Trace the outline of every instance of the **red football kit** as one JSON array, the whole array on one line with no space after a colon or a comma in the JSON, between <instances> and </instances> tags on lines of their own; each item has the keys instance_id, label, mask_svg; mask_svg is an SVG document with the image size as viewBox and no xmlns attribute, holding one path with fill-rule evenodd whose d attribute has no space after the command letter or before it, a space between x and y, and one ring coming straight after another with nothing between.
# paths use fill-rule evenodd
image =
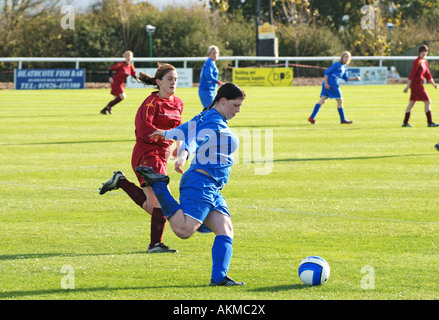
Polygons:
<instances>
[{"instance_id":1,"label":"red football kit","mask_svg":"<svg viewBox=\"0 0 439 320\"><path fill-rule=\"evenodd\" d=\"M183 101L174 95L167 99L158 96L157 92L153 92L142 104L138 110L135 119L135 127L136 143L133 150L132 157L132 166L133 170L139 166L147 166L152 167L155 172L167 175L166 163L169 156L169 147L172 145L173 141L158 140L154 141L149 138L150 134L157 129L168 130L176 127L181 124L181 116L183 109ZM145 182L143 178L134 171L141 185Z\"/></svg>"},{"instance_id":2,"label":"red football kit","mask_svg":"<svg viewBox=\"0 0 439 320\"><path fill-rule=\"evenodd\" d=\"M132 77L136 77L136 72L134 67L132 64L128 64L124 61L125 62L121 62L117 63L110 67L110 70L117 72L111 77L113 78L113 82L111 85L111 94L115 96L119 96L120 94L125 93L123 87L126 79L130 74Z\"/></svg>"},{"instance_id":3,"label":"red football kit","mask_svg":"<svg viewBox=\"0 0 439 320\"><path fill-rule=\"evenodd\" d=\"M423 85L424 81L424 77L428 81L430 81L432 77L429 70L428 63L425 59L420 59L419 57L413 61L411 72L408 79L412 81L410 87L411 90L410 101L430 101L429 97Z\"/></svg>"}]
</instances>

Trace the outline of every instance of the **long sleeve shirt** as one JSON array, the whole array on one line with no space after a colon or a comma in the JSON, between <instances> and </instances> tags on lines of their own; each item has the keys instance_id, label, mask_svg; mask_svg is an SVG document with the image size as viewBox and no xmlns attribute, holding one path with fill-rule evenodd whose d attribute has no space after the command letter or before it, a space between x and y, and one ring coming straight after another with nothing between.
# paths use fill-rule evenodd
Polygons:
<instances>
[{"instance_id":1,"label":"long sleeve shirt","mask_svg":"<svg viewBox=\"0 0 439 320\"><path fill-rule=\"evenodd\" d=\"M190 155L194 154L194 157L188 170L202 169L208 173L218 184L218 188L222 189L228 181L231 168L233 164L233 154L237 149L239 145L239 139L232 132L228 126L227 120L216 110L213 108L199 114L189 121L176 128L166 131L164 135L166 139L175 139L183 141L180 151L187 150Z\"/></svg>"},{"instance_id":2,"label":"long sleeve shirt","mask_svg":"<svg viewBox=\"0 0 439 320\"><path fill-rule=\"evenodd\" d=\"M202 68L200 76L200 80L199 89L202 90L216 90L219 80L219 72L217 67L214 61L209 58L205 61L205 62Z\"/></svg>"}]
</instances>

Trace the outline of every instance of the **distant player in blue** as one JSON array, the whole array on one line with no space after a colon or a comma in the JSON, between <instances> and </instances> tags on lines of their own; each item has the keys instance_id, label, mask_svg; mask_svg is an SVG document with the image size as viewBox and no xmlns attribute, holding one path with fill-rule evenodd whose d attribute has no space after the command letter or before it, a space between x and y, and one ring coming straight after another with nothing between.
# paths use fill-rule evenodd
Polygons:
<instances>
[{"instance_id":1,"label":"distant player in blue","mask_svg":"<svg viewBox=\"0 0 439 320\"><path fill-rule=\"evenodd\" d=\"M219 50L217 46L210 46L208 49L208 58L205 62L202 68L200 75L199 91L199 96L202 104L204 108L208 108L212 103L216 95L217 85L221 85L221 82L219 80L219 72L215 62L219 55Z\"/></svg>"},{"instance_id":2,"label":"distant player in blue","mask_svg":"<svg viewBox=\"0 0 439 320\"><path fill-rule=\"evenodd\" d=\"M342 55L340 60L334 63L325 71L324 76L324 80L322 84L322 88L319 102L316 104L312 113L308 120L311 124L315 124L315 118L321 107L325 103L328 98L336 99L337 103L338 112L340 116L340 122L343 124L350 124L354 122L350 120L346 120L343 107L343 100L341 92L339 85L339 80L342 79L346 81L356 81L361 80L359 76L351 78L348 77L347 70L347 66L350 62L351 56L351 52L345 51Z\"/></svg>"},{"instance_id":3,"label":"distant player in blue","mask_svg":"<svg viewBox=\"0 0 439 320\"><path fill-rule=\"evenodd\" d=\"M167 184L169 180L168 176L156 173L150 167L139 167L135 169L152 188L162 208L163 212L175 234L182 239L188 239L196 230L203 233L213 231L216 235L212 248L212 269L210 286L226 286L243 285L243 282L236 282L227 275L232 255L233 231L231 219L226 201L220 192L228 181L233 161L233 152L237 150L240 140L231 132L227 121L233 118L240 110L245 98L245 93L236 85L232 83L225 83L219 90L212 104L191 120L173 129L165 131L159 129L149 136L153 139L183 140L175 166L176 171L183 173L182 167L191 154L195 154L190 167L183 175L180 182L180 204L173 198L168 189Z\"/></svg>"}]
</instances>

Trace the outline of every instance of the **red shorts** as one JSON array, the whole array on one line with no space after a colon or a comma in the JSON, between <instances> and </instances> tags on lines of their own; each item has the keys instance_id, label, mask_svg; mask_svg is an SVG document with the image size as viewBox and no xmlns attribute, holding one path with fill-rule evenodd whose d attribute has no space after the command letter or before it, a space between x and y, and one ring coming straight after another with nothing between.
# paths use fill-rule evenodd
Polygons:
<instances>
[{"instance_id":1,"label":"red shorts","mask_svg":"<svg viewBox=\"0 0 439 320\"><path fill-rule=\"evenodd\" d=\"M411 86L410 102L411 101L429 101L430 99L424 87L422 85L420 86Z\"/></svg>"},{"instance_id":2,"label":"red shorts","mask_svg":"<svg viewBox=\"0 0 439 320\"><path fill-rule=\"evenodd\" d=\"M167 149L159 146L153 146L137 143L136 144L133 150L132 157L131 161L132 167L141 186L143 187L145 181L142 176L135 172L135 168L139 166L147 166L152 168L156 172L162 174L167 175L167 162L168 154Z\"/></svg>"},{"instance_id":3,"label":"red shorts","mask_svg":"<svg viewBox=\"0 0 439 320\"><path fill-rule=\"evenodd\" d=\"M118 96L123 93L124 93L124 82L119 83L115 82L114 81L111 85L111 94L114 96Z\"/></svg>"}]
</instances>

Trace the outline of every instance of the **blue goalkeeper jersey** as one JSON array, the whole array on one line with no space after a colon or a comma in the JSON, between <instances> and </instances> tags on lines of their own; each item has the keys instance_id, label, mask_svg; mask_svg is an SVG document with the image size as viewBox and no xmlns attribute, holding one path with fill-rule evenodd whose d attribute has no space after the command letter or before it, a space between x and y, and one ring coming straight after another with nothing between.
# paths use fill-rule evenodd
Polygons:
<instances>
[{"instance_id":1,"label":"blue goalkeeper jersey","mask_svg":"<svg viewBox=\"0 0 439 320\"><path fill-rule=\"evenodd\" d=\"M239 145L239 139L232 132L228 126L227 121L216 109L212 108L204 111L196 116L191 120L171 130L165 131L164 135L166 139L183 140L179 153L180 155L183 150L187 150L190 156L194 153L194 157L188 170L202 169L208 173L218 184L218 188L222 189L228 181L231 168L233 164L233 154L237 149Z\"/></svg>"}]
</instances>

